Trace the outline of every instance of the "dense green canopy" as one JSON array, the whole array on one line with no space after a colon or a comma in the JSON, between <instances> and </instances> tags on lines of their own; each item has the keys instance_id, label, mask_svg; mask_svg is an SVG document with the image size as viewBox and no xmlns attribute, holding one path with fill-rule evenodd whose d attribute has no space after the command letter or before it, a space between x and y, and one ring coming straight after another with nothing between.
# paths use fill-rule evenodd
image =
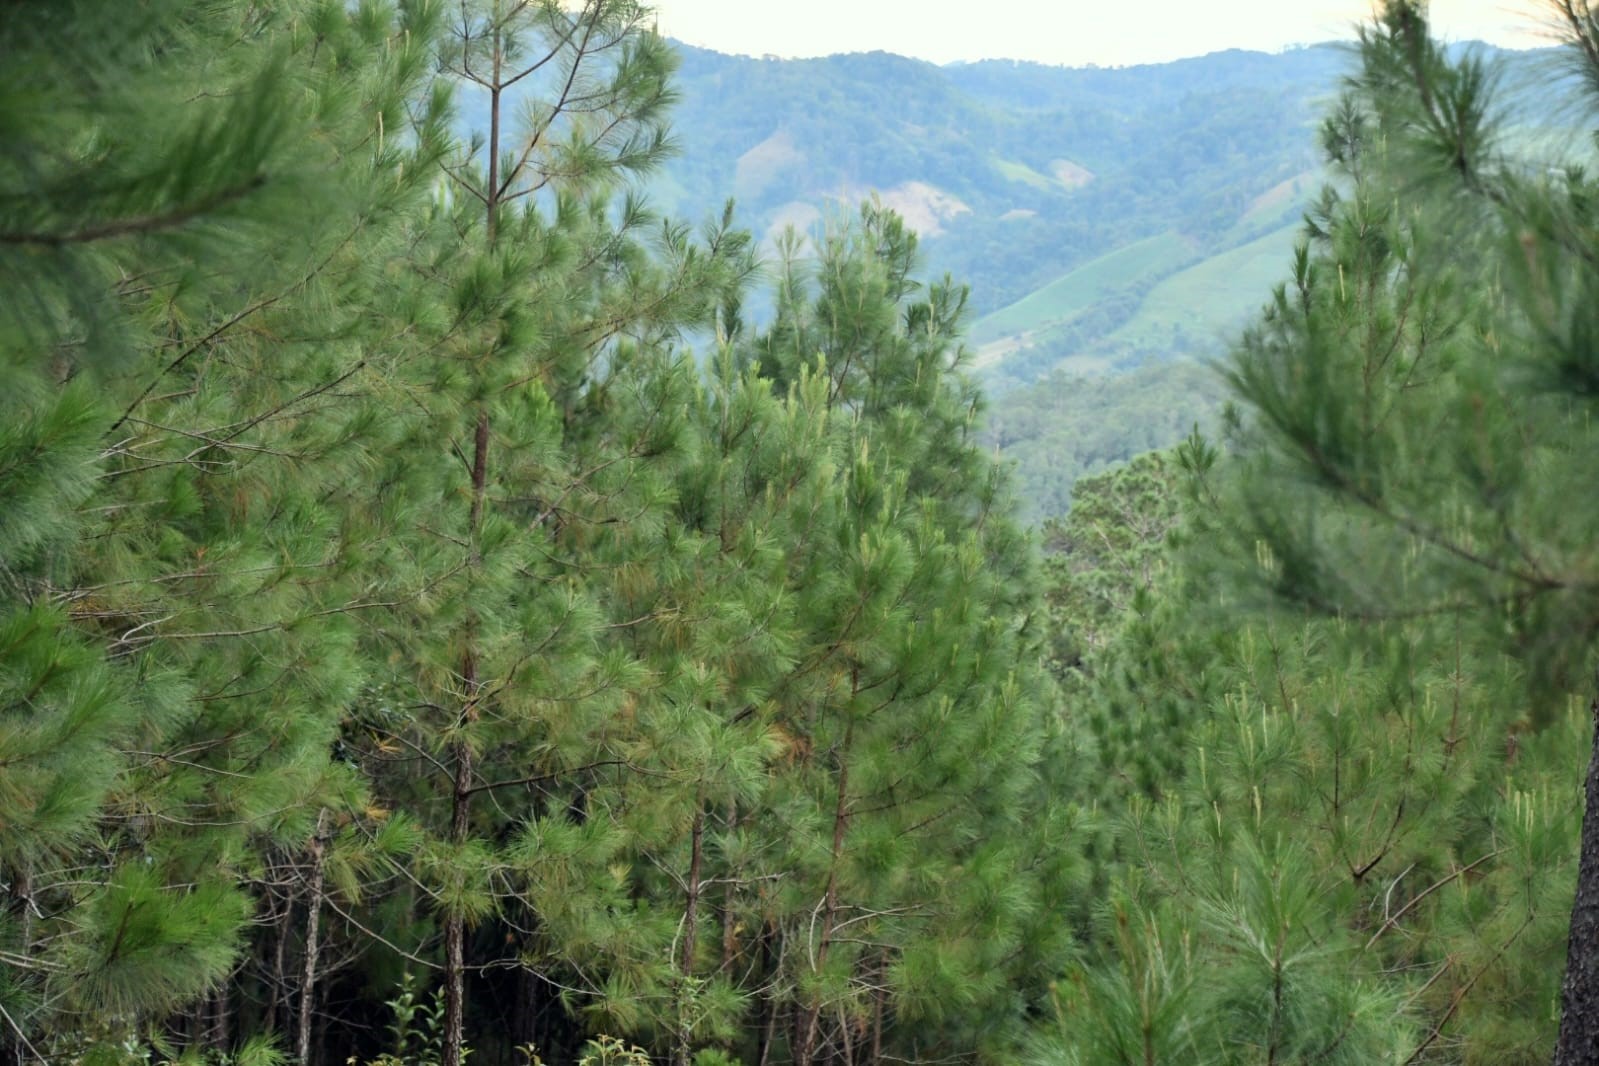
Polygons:
<instances>
[{"instance_id":1,"label":"dense green canopy","mask_svg":"<svg viewBox=\"0 0 1599 1066\"><path fill-rule=\"evenodd\" d=\"M733 209L697 229L658 212L638 189L669 153L674 56L633 0L270 0L123 4L22 0L0 22L0 1060L11 1063L797 1063L1544 1063L1592 1062L1599 1023L1599 829L1580 808L1596 620L1592 496L1596 194L1585 145L1537 164L1497 119L1535 122L1538 103L1498 109L1488 61L1433 44L1416 4L1387 5L1321 138L1335 179L1306 221L1302 247L1223 371L1237 403L1221 433L1114 468L1095 439L1060 444L1073 507L1034 537L986 432L959 283L924 277L915 233L879 203L780 245L764 263ZM1574 44L1562 105L1599 99L1599 20L1574 0L1554 6ZM1211 383L1141 377L1127 391L1056 384L1186 423ZM1036 404L990 427L1047 440Z\"/></svg>"}]
</instances>

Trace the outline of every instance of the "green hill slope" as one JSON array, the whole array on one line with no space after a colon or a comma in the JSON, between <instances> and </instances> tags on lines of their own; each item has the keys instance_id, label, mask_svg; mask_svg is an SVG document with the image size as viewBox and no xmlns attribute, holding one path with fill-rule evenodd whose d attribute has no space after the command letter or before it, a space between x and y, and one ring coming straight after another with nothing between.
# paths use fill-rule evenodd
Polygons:
<instances>
[{"instance_id":1,"label":"green hill slope","mask_svg":"<svg viewBox=\"0 0 1599 1066\"><path fill-rule=\"evenodd\" d=\"M1283 209L1272 193L1316 165L1313 129L1320 102L1334 89L1345 60L1338 48L1317 47L1276 55L1232 51L1178 63L1111 70L1077 69L998 61L944 67L879 52L798 60L753 59L683 47L674 135L683 152L662 173L657 192L669 206L693 216L717 212L728 197L736 197L744 223L768 238L790 223L804 230L875 192L921 233L929 266L969 282L976 313L994 313L1096 260L1150 239L1187 241L1198 258L1237 238L1236 227L1261 223L1250 211Z\"/></svg>"},{"instance_id":2,"label":"green hill slope","mask_svg":"<svg viewBox=\"0 0 1599 1066\"><path fill-rule=\"evenodd\" d=\"M1167 232L1126 246L1072 270L1008 306L981 318L971 329L971 341L978 346L1023 335L1035 336L1067 323L1116 290L1149 278L1165 275L1195 257L1193 243L1174 232Z\"/></svg>"},{"instance_id":3,"label":"green hill slope","mask_svg":"<svg viewBox=\"0 0 1599 1066\"><path fill-rule=\"evenodd\" d=\"M1292 224L1279 226L1244 243L1207 254L1194 252L1195 242L1172 233L1133 244L1068 273L1012 305L979 320L972 330L977 366L994 393L1003 393L1039 380L1053 372L1102 373L1187 357L1205 357L1223 350L1233 331L1261 306L1264 296L1285 273L1299 227Z\"/></svg>"},{"instance_id":4,"label":"green hill slope","mask_svg":"<svg viewBox=\"0 0 1599 1066\"><path fill-rule=\"evenodd\" d=\"M1108 343L1132 350L1148 350L1170 338L1176 351L1217 349L1230 341L1231 333L1259 309L1274 285L1286 277L1294 245L1299 236L1299 225L1285 225L1242 246L1217 254L1167 277L1152 288L1131 320L1105 338Z\"/></svg>"},{"instance_id":5,"label":"green hill slope","mask_svg":"<svg viewBox=\"0 0 1599 1066\"><path fill-rule=\"evenodd\" d=\"M932 273L947 271L971 286L972 344L991 399L996 443L1021 464L1023 489L1040 516L1059 511L1077 474L1172 442L1215 411L1220 391L1198 364L1214 356L1286 273L1298 215L1319 186L1315 127L1345 68L1346 52L1332 45L1271 54L1231 51L1174 63L1117 69L1073 69L997 60L944 67L879 52L790 61L736 57L683 46L674 128L682 153L654 178L650 193L664 206L690 217L715 215L734 196L743 222L768 241L789 226L811 234L873 194L900 212L918 232Z\"/></svg>"}]
</instances>

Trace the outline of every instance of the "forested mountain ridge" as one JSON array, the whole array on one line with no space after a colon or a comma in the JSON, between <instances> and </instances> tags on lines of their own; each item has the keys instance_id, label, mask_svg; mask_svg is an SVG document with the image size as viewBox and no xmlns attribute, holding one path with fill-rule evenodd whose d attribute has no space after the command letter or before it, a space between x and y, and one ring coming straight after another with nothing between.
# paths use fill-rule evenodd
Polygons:
<instances>
[{"instance_id":1,"label":"forested mountain ridge","mask_svg":"<svg viewBox=\"0 0 1599 1066\"><path fill-rule=\"evenodd\" d=\"M1325 44L1270 54L1234 50L1176 62L1114 69L1072 68L999 60L941 66L880 51L796 60L732 56L679 43L672 138L677 150L646 183L652 200L689 218L716 217L729 197L769 258L786 226L813 233L850 215L859 199L875 194L918 232L930 276L947 272L971 288L969 344L992 409L987 439L1018 465L1023 507L1036 520L1064 512L1076 479L1181 439L1196 423L1211 427L1220 409L1220 386L1195 364L1157 370L1183 360L1212 361L1285 273L1303 211L1323 180L1315 127L1353 59L1348 45Z\"/></svg>"},{"instance_id":2,"label":"forested mountain ridge","mask_svg":"<svg viewBox=\"0 0 1599 1066\"><path fill-rule=\"evenodd\" d=\"M769 236L791 222L804 229L832 210L874 190L920 231L934 270L948 270L972 285L975 314L997 311L1077 267L1141 240L1174 231L1189 244L1184 261L1202 258L1294 218L1297 199L1271 196L1274 188L1315 167L1312 127L1317 104L1331 93L1348 56L1336 46L1322 46L1273 55L1231 51L1171 64L1111 70L1061 68L997 60L945 67L879 52L800 60L753 59L682 46L676 137L684 152L666 166L661 189L676 208L695 215L735 196L748 225Z\"/></svg>"},{"instance_id":3,"label":"forested mountain ridge","mask_svg":"<svg viewBox=\"0 0 1599 1066\"><path fill-rule=\"evenodd\" d=\"M689 217L713 216L730 196L768 251L785 226L811 232L846 214L857 199L875 193L920 233L930 274L947 271L971 287L970 344L991 405L987 440L1018 465L1022 505L1035 520L1064 513L1076 479L1181 440L1196 424L1213 429L1221 409L1221 382L1199 365L1219 358L1274 285L1285 280L1303 213L1326 179L1317 126L1355 60L1348 45L1324 44L1271 54L1233 50L1169 63L1113 69L1069 68L1001 60L942 66L881 52L793 60L731 56L680 44L674 139L680 150L649 183L652 196ZM1478 45L1454 45L1452 53L1498 57L1512 77L1533 86L1554 84L1563 77L1548 53L1505 53Z\"/></svg>"},{"instance_id":4,"label":"forested mountain ridge","mask_svg":"<svg viewBox=\"0 0 1599 1066\"><path fill-rule=\"evenodd\" d=\"M681 44L674 140L680 150L649 183L652 196L689 217L713 215L730 196L767 251L786 227L816 233L863 196L876 195L919 232L931 274L948 272L971 287L970 344L994 409L988 439L1019 465L1023 506L1035 518L1062 513L1076 478L1177 440L1219 410L1219 388L1192 365L1167 375L1152 368L1175 360L1219 355L1226 335L1253 311L1289 253L1298 216L1316 184L1315 120L1349 61L1348 49L1329 44L1271 55L1236 50L1172 63L1117 69L1068 68L999 60L942 66L881 52L796 60L731 56ZM1086 389L1051 378L1051 373L1104 377ZM1152 369L1123 382L1118 373L1148 364Z\"/></svg>"}]
</instances>

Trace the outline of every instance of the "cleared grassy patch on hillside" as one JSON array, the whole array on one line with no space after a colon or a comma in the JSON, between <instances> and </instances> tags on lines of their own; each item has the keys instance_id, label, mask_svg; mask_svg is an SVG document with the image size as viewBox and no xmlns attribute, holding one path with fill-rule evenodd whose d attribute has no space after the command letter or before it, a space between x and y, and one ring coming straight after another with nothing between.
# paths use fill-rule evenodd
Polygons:
<instances>
[{"instance_id":1,"label":"cleared grassy patch on hillside","mask_svg":"<svg viewBox=\"0 0 1599 1066\"><path fill-rule=\"evenodd\" d=\"M1107 338L1107 345L1143 349L1175 336L1185 336L1200 348L1223 348L1231 334L1266 303L1273 286L1287 278L1293 247L1300 234L1300 225L1285 226L1237 248L1206 259L1159 282L1145 298L1134 317Z\"/></svg>"},{"instance_id":2,"label":"cleared grassy patch on hillside","mask_svg":"<svg viewBox=\"0 0 1599 1066\"><path fill-rule=\"evenodd\" d=\"M1242 237L1250 231L1256 231L1265 226L1282 220L1285 213L1296 208L1302 210L1303 206L1322 184L1324 176L1319 171L1307 170L1282 182L1258 196L1252 201L1229 233Z\"/></svg>"},{"instance_id":3,"label":"cleared grassy patch on hillside","mask_svg":"<svg viewBox=\"0 0 1599 1066\"><path fill-rule=\"evenodd\" d=\"M1050 178L1023 163L991 155L990 161L994 167L1006 180L1022 183L1038 189L1049 189L1054 183Z\"/></svg>"},{"instance_id":4,"label":"cleared grassy patch on hillside","mask_svg":"<svg viewBox=\"0 0 1599 1066\"><path fill-rule=\"evenodd\" d=\"M1012 336L1041 333L1066 323L1112 291L1141 281L1156 278L1177 268L1195 254L1189 241L1176 232L1168 232L1127 246L1069 272L1018 301L979 320L971 330L972 343L980 346Z\"/></svg>"}]
</instances>

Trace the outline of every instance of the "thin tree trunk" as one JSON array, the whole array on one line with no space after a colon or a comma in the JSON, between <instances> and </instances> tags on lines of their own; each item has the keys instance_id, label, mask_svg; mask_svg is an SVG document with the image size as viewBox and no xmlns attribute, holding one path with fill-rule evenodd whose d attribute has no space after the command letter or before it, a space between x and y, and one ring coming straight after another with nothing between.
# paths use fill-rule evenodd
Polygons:
<instances>
[{"instance_id":1,"label":"thin tree trunk","mask_svg":"<svg viewBox=\"0 0 1599 1066\"><path fill-rule=\"evenodd\" d=\"M497 238L500 181L501 101L502 87L500 83L502 63L502 55L498 11L496 9L493 35L492 74L490 87L490 110L488 180L485 192L486 208L486 234L491 249Z\"/></svg>"},{"instance_id":2,"label":"thin tree trunk","mask_svg":"<svg viewBox=\"0 0 1599 1066\"><path fill-rule=\"evenodd\" d=\"M464 1041L465 920L463 914L448 912L445 921L445 990L446 1010L442 1066L462 1066ZM480 407L476 423L471 485L472 492L469 520L471 562L474 568L481 562L478 539L486 489L490 423L487 408ZM475 779L475 758L469 740L464 738L454 746L455 774L450 839L454 845L463 845L469 837L471 797ZM478 718L479 681L476 648L475 620L468 620L467 650L463 653L462 672L464 702L461 724L463 728Z\"/></svg>"},{"instance_id":3,"label":"thin tree trunk","mask_svg":"<svg viewBox=\"0 0 1599 1066\"><path fill-rule=\"evenodd\" d=\"M211 1024L208 1036L208 1044L211 1050L224 1055L230 1050L231 1034L232 991L233 975L230 976L219 984L211 999Z\"/></svg>"},{"instance_id":4,"label":"thin tree trunk","mask_svg":"<svg viewBox=\"0 0 1599 1066\"><path fill-rule=\"evenodd\" d=\"M720 965L722 973L729 973L737 955L737 938L735 918L736 882L736 871L730 869L725 872L727 880L724 886L723 899L721 940L721 961ZM737 804L729 804L727 816L727 829L730 837L736 832L738 825Z\"/></svg>"},{"instance_id":5,"label":"thin tree trunk","mask_svg":"<svg viewBox=\"0 0 1599 1066\"><path fill-rule=\"evenodd\" d=\"M878 977L878 987L873 994L874 1003L873 1010L870 1061L874 1066L882 1061L882 1039L883 1035L886 991L886 983L888 976L888 965L885 957L880 967Z\"/></svg>"},{"instance_id":6,"label":"thin tree trunk","mask_svg":"<svg viewBox=\"0 0 1599 1066\"><path fill-rule=\"evenodd\" d=\"M286 973L286 950L294 905L292 892L283 904L282 918L276 923L273 965L271 976L271 992L266 1014L267 1027L274 1032L283 1032L287 1030L286 1018L280 1016L280 1007L286 999L287 980Z\"/></svg>"},{"instance_id":7,"label":"thin tree trunk","mask_svg":"<svg viewBox=\"0 0 1599 1066\"><path fill-rule=\"evenodd\" d=\"M675 1066L690 1066L693 1031L692 1005L695 954L697 949L698 915L702 884L704 815L702 807L696 811L691 832L691 858L686 890L684 929L680 965L678 1004L678 1029L674 1060Z\"/></svg>"},{"instance_id":8,"label":"thin tree trunk","mask_svg":"<svg viewBox=\"0 0 1599 1066\"><path fill-rule=\"evenodd\" d=\"M771 1049L776 1033L778 1009L775 989L769 988L761 997L762 1020L759 1032L757 1066L768 1066ZM776 934L768 923L760 938L760 948L764 965L765 982L770 986L775 984L779 967L775 960L770 939Z\"/></svg>"},{"instance_id":9,"label":"thin tree trunk","mask_svg":"<svg viewBox=\"0 0 1599 1066\"><path fill-rule=\"evenodd\" d=\"M824 969L827 959L838 908L838 869L848 828L850 812L848 758L853 732L853 722L846 730L842 749L838 756L839 771L830 867L824 898L820 937L815 957L817 970ZM810 1066L817 1036L823 1004L817 1003L803 1011L803 1021L798 1030L794 1060L797 1066Z\"/></svg>"},{"instance_id":10,"label":"thin tree trunk","mask_svg":"<svg viewBox=\"0 0 1599 1066\"><path fill-rule=\"evenodd\" d=\"M463 1066L465 927L464 916L450 912L445 920L445 990L446 1010L442 1066ZM495 3L491 12L491 76L489 80L490 111L486 199L486 237L491 250L496 241L499 198L499 170L503 50L500 5ZM475 569L481 561L478 539L485 499L490 422L487 406L480 403L477 413L471 481L472 492L469 519L470 562ZM468 839L470 798L474 775L474 760L470 745L464 739L455 749L456 776L452 808L451 841L459 846ZM468 632L463 660L463 686L466 703L463 716L468 722L476 717L478 686L475 632ZM469 631L476 626L469 620Z\"/></svg>"},{"instance_id":11,"label":"thin tree trunk","mask_svg":"<svg viewBox=\"0 0 1599 1066\"><path fill-rule=\"evenodd\" d=\"M297 1060L301 1066L309 1066L311 1059L312 1027L315 1011L315 990L319 949L320 912L324 888L326 840L328 813L325 807L319 813L315 831L310 845L311 869L308 890L304 957L301 978L300 1003L297 1037Z\"/></svg>"},{"instance_id":12,"label":"thin tree trunk","mask_svg":"<svg viewBox=\"0 0 1599 1066\"><path fill-rule=\"evenodd\" d=\"M1579 868L1569 933L1566 966L1562 989L1562 1010L1553 1066L1599 1066L1599 697L1595 698L1592 708L1595 729L1585 785L1585 809L1582 821Z\"/></svg>"},{"instance_id":13,"label":"thin tree trunk","mask_svg":"<svg viewBox=\"0 0 1599 1066\"><path fill-rule=\"evenodd\" d=\"M462 1066L464 1036L465 918L458 910L450 909L445 915L445 1021L442 1066ZM470 790L474 772L473 754L470 745L464 741L456 745L456 771L450 840L458 846L467 840L469 826ZM468 691L475 687L475 663L468 653L466 679Z\"/></svg>"},{"instance_id":14,"label":"thin tree trunk","mask_svg":"<svg viewBox=\"0 0 1599 1066\"><path fill-rule=\"evenodd\" d=\"M14 866L11 894L20 906L19 937L20 953L25 956L31 955L34 915L34 907L31 868L24 859ZM20 1026L20 1019L8 1014L4 1019L0 1019L0 1061L6 1066L27 1066L29 1046L27 1038Z\"/></svg>"},{"instance_id":15,"label":"thin tree trunk","mask_svg":"<svg viewBox=\"0 0 1599 1066\"><path fill-rule=\"evenodd\" d=\"M33 898L33 879L30 865L24 860L16 868L13 893L21 906L19 927L20 941L24 955L31 953L31 940L33 932L36 905Z\"/></svg>"}]
</instances>

